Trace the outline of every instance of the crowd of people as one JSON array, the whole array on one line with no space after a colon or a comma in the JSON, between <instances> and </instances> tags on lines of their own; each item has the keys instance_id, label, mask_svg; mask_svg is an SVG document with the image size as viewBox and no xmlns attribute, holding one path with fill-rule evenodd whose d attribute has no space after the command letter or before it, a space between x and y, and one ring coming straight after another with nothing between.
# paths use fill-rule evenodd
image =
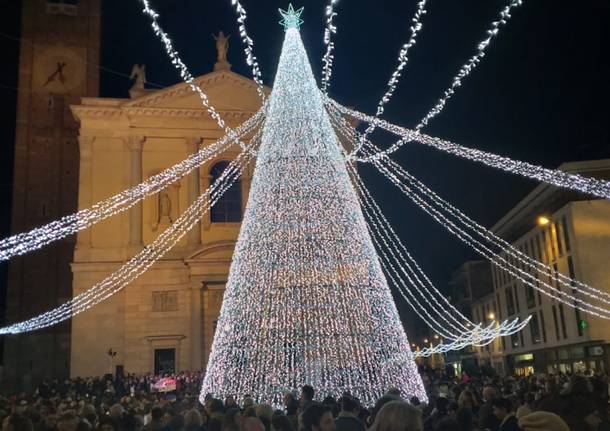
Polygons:
<instances>
[{"instance_id":1,"label":"crowd of people","mask_svg":"<svg viewBox=\"0 0 610 431\"><path fill-rule=\"evenodd\" d=\"M168 377L176 384L167 392L156 392L154 383L161 377L153 375L78 379L42 383L33 393L0 398L0 417L4 431L309 431L572 431L610 431L608 412L608 379L604 374L552 375L536 375L518 378L472 378L464 374L458 378L449 378L440 374L423 373L429 400L422 400L391 388L372 406L363 406L352 394L346 393L337 398L316 393L313 387L304 384L299 393L284 393L281 410L264 403L257 403L251 395L239 399L229 396L222 400L208 394L202 405L199 401L201 373L180 373Z\"/></svg>"}]
</instances>

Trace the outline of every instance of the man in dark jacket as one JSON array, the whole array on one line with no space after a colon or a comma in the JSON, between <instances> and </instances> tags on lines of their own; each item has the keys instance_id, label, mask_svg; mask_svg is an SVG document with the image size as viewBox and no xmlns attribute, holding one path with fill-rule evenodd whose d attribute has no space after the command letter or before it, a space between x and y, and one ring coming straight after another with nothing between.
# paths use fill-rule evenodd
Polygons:
<instances>
[{"instance_id":1,"label":"man in dark jacket","mask_svg":"<svg viewBox=\"0 0 610 431\"><path fill-rule=\"evenodd\" d=\"M497 417L500 422L498 430L501 431L520 431L520 428L518 424L518 421L513 411L511 402L505 398L498 398L493 400L492 404L493 408L493 414Z\"/></svg>"},{"instance_id":2,"label":"man in dark jacket","mask_svg":"<svg viewBox=\"0 0 610 431\"><path fill-rule=\"evenodd\" d=\"M348 396L345 396L339 399L341 410L335 420L336 431L365 431L364 425L358 417L360 410L358 403L353 398Z\"/></svg>"}]
</instances>

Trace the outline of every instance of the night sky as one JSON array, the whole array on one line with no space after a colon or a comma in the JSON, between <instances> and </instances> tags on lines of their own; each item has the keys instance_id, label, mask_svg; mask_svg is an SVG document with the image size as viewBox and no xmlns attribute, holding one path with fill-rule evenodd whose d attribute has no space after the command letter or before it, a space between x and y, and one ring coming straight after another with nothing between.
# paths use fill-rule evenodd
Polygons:
<instances>
[{"instance_id":1,"label":"night sky","mask_svg":"<svg viewBox=\"0 0 610 431\"><path fill-rule=\"evenodd\" d=\"M527 0L491 45L484 60L425 131L458 143L553 168L566 161L610 157L610 59L610 3L606 0L585 0L574 3L551 0ZM507 1L493 0L430 0L417 44L410 52L410 60L394 97L386 107L385 119L411 128L426 114L450 83L457 70L474 52L486 29ZM401 45L408 39L410 20L416 8L416 0L342 0L337 4L335 64L329 94L341 103L372 114L395 66ZM395 160L483 225L491 226L537 184L411 143L395 154ZM127 76L133 63L145 63L150 84L171 85L180 80L135 0L102 0L101 97L127 97L131 83ZM194 75L208 73L215 62L215 46L211 34L220 30L232 34L229 57L235 71L249 77L230 0L151 0L161 15L161 22ZM476 256L410 202L373 169L363 167L362 174L390 220L425 271L439 287L445 291L452 271L461 263ZM0 231L3 237L8 234L10 209L18 53L20 1L0 5L0 48L3 56L0 71L1 140L0 151ZM276 8L285 8L288 2L242 0L248 14L248 31L253 40L265 83L272 84L283 37ZM295 7L305 6L301 31L314 72L319 79L324 48L323 40L325 0L295 2ZM392 142L389 136L376 132L373 137L384 147Z\"/></svg>"}]
</instances>

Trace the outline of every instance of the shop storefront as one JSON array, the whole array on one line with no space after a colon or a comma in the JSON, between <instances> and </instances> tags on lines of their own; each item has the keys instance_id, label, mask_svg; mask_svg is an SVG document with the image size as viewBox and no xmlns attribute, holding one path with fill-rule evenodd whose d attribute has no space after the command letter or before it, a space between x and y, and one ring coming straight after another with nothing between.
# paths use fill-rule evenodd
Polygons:
<instances>
[{"instance_id":1,"label":"shop storefront","mask_svg":"<svg viewBox=\"0 0 610 431\"><path fill-rule=\"evenodd\" d=\"M526 376L536 373L545 373L550 374L583 372L587 370L598 371L606 371L610 370L609 362L610 352L610 345L599 343L585 343L587 344L565 346L554 348L546 349L514 355L507 356L507 364L513 375L520 376Z\"/></svg>"}]
</instances>

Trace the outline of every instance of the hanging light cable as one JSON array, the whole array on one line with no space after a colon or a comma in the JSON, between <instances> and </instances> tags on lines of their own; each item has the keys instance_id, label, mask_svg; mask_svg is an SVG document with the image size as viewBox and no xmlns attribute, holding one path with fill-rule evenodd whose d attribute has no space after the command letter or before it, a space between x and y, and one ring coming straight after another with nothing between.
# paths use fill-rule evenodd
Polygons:
<instances>
[{"instance_id":1,"label":"hanging light cable","mask_svg":"<svg viewBox=\"0 0 610 431\"><path fill-rule=\"evenodd\" d=\"M7 260L19 255L25 254L84 229L91 227L98 222L130 208L146 197L156 193L171 184L179 180L190 172L213 158L231 146L236 141L227 135L216 142L201 148L195 154L151 177L139 184L86 208L40 227L0 240L0 261ZM242 138L250 133L263 122L265 106L263 107L248 120L234 130L236 136Z\"/></svg>"}]
</instances>

